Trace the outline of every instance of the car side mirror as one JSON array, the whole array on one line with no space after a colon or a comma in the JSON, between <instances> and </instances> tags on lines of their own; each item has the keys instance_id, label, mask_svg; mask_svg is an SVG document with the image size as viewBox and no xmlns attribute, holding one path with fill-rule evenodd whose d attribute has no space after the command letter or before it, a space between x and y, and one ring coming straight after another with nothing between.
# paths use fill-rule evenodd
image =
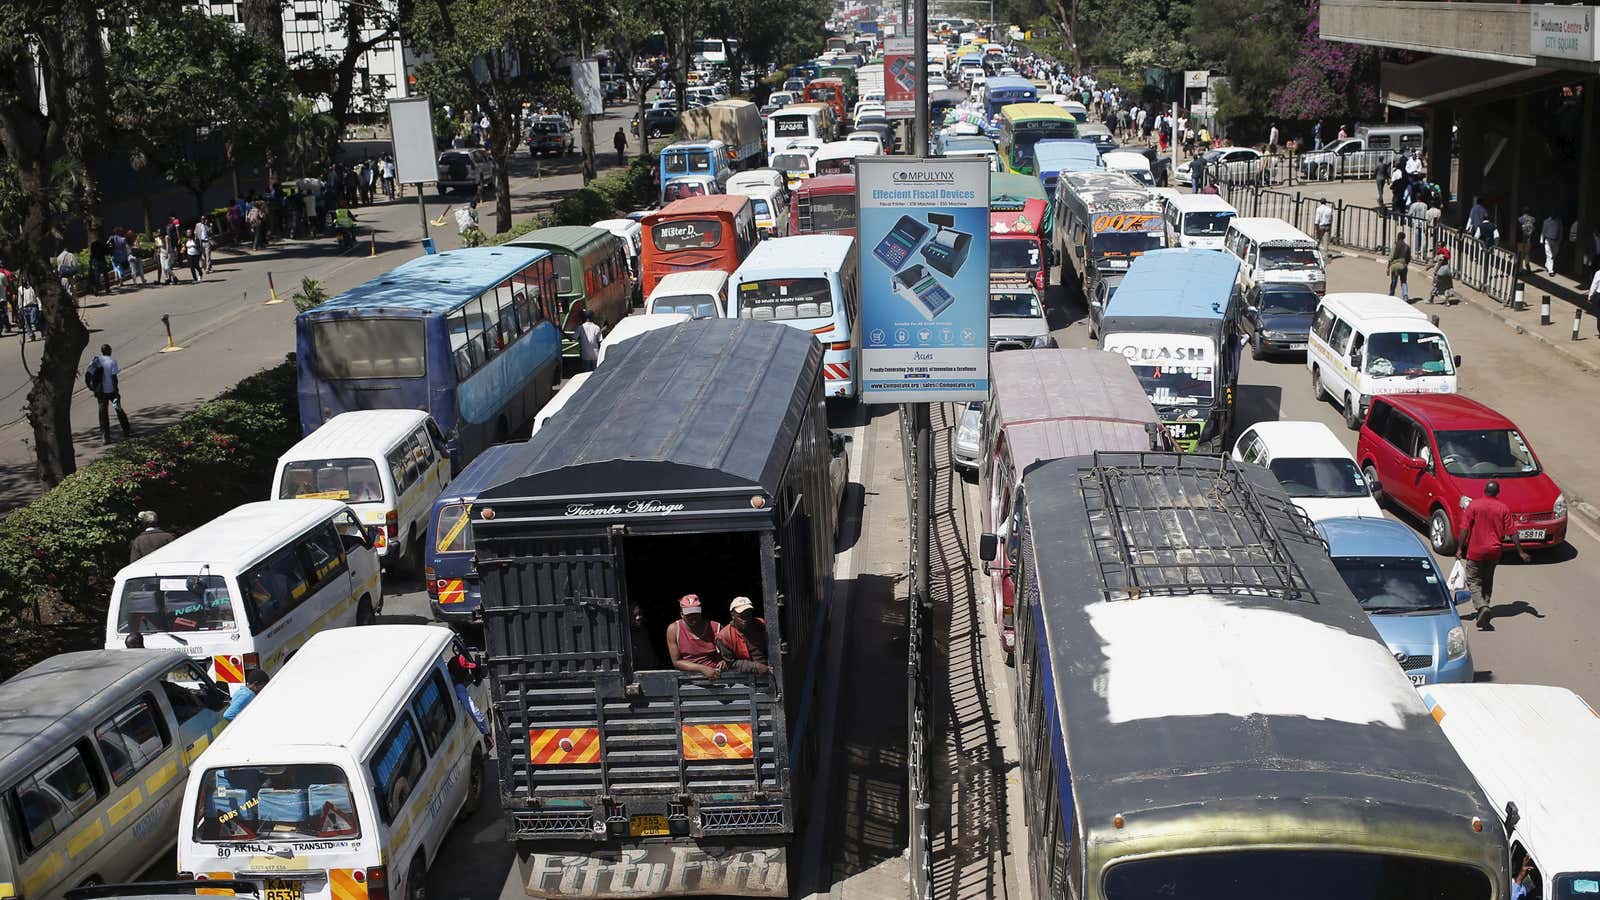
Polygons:
<instances>
[{"instance_id":1,"label":"car side mirror","mask_svg":"<svg viewBox=\"0 0 1600 900\"><path fill-rule=\"evenodd\" d=\"M992 563L996 557L998 545L997 535L993 533L984 533L980 535L979 556L984 563Z\"/></svg>"},{"instance_id":2,"label":"car side mirror","mask_svg":"<svg viewBox=\"0 0 1600 900\"><path fill-rule=\"evenodd\" d=\"M1462 366L1462 358L1460 354L1456 354L1453 358L1454 367L1458 368Z\"/></svg>"},{"instance_id":3,"label":"car side mirror","mask_svg":"<svg viewBox=\"0 0 1600 900\"><path fill-rule=\"evenodd\" d=\"M1516 804L1514 801L1508 801L1506 805L1504 820L1505 829L1509 834L1520 821L1520 813Z\"/></svg>"},{"instance_id":4,"label":"car side mirror","mask_svg":"<svg viewBox=\"0 0 1600 900\"><path fill-rule=\"evenodd\" d=\"M376 545L378 531L377 526L364 526L362 530L362 541L365 547L372 550Z\"/></svg>"},{"instance_id":5,"label":"car side mirror","mask_svg":"<svg viewBox=\"0 0 1600 900\"><path fill-rule=\"evenodd\" d=\"M1426 471L1429 467L1428 462L1423 458L1419 456L1408 457L1405 464L1408 468L1419 471Z\"/></svg>"}]
</instances>

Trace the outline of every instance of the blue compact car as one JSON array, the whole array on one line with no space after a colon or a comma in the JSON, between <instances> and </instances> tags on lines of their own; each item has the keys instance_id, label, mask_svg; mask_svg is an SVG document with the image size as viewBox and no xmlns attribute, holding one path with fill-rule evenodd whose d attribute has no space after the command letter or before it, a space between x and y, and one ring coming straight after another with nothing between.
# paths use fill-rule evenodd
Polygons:
<instances>
[{"instance_id":1,"label":"blue compact car","mask_svg":"<svg viewBox=\"0 0 1600 900\"><path fill-rule=\"evenodd\" d=\"M1466 634L1445 579L1428 548L1410 527L1389 519L1338 517L1322 520L1315 525L1328 544L1332 560L1358 601L1371 617L1381 637L1414 684L1473 681L1474 669Z\"/></svg>"}]
</instances>

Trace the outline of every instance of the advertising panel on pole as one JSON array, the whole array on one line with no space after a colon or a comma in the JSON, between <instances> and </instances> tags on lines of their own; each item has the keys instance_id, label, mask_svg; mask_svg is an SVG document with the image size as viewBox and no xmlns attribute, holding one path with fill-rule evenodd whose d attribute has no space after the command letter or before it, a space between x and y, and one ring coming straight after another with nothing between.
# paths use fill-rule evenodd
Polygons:
<instances>
[{"instance_id":1,"label":"advertising panel on pole","mask_svg":"<svg viewBox=\"0 0 1600 900\"><path fill-rule=\"evenodd\" d=\"M571 84L573 92L578 100L582 112L595 116L604 114L604 100L603 87L600 77L598 60L590 58L573 61L571 69Z\"/></svg>"},{"instance_id":2,"label":"advertising panel on pole","mask_svg":"<svg viewBox=\"0 0 1600 900\"><path fill-rule=\"evenodd\" d=\"M858 217L857 225L861 305L860 325L862 398L869 403L955 402L986 399L988 390L989 170L987 158L860 157L856 161Z\"/></svg>"},{"instance_id":3,"label":"advertising panel on pole","mask_svg":"<svg viewBox=\"0 0 1600 900\"><path fill-rule=\"evenodd\" d=\"M915 59L915 39L911 37L895 37L884 40L884 67L885 115L890 118L912 118L915 114L916 90L916 80L926 66Z\"/></svg>"},{"instance_id":4,"label":"advertising panel on pole","mask_svg":"<svg viewBox=\"0 0 1600 900\"><path fill-rule=\"evenodd\" d=\"M430 99L425 96L389 100L389 112L397 181L402 184L415 184L432 182L438 179Z\"/></svg>"}]
</instances>

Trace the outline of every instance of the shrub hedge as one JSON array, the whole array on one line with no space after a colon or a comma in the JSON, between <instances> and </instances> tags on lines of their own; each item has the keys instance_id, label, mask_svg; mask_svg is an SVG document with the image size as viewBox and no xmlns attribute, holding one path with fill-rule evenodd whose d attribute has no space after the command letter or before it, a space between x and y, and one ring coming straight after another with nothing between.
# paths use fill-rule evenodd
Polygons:
<instances>
[{"instance_id":1,"label":"shrub hedge","mask_svg":"<svg viewBox=\"0 0 1600 900\"><path fill-rule=\"evenodd\" d=\"M293 357L283 364L250 376L165 429L121 443L27 506L0 520L0 677L6 677L50 655L101 645L109 594L116 572L127 564L129 543L138 531L137 513L147 509L156 511L163 527L175 533L188 531L242 503L267 498L276 459L300 438Z\"/></svg>"},{"instance_id":2,"label":"shrub hedge","mask_svg":"<svg viewBox=\"0 0 1600 900\"><path fill-rule=\"evenodd\" d=\"M656 195L657 155L652 153L648 157L631 159L629 166L597 178L588 185L573 192L561 200L547 213L516 224L511 230L490 237L485 243L492 245L501 244L543 227L559 225L586 225L651 205Z\"/></svg>"}]
</instances>

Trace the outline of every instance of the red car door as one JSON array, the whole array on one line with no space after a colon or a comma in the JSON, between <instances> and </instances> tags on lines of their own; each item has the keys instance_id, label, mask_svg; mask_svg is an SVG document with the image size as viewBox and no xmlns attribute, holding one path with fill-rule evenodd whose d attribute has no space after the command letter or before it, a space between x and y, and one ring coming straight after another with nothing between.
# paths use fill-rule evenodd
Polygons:
<instances>
[{"instance_id":1,"label":"red car door","mask_svg":"<svg viewBox=\"0 0 1600 900\"><path fill-rule=\"evenodd\" d=\"M1411 461L1420 455L1421 448L1427 445L1421 425L1397 409L1391 409L1391 432L1394 436L1389 449L1394 455L1392 462L1383 472L1383 480L1386 487L1392 484L1391 497L1401 506L1416 515L1425 517L1428 509L1424 500L1424 479L1427 474L1426 470L1415 467Z\"/></svg>"}]
</instances>

